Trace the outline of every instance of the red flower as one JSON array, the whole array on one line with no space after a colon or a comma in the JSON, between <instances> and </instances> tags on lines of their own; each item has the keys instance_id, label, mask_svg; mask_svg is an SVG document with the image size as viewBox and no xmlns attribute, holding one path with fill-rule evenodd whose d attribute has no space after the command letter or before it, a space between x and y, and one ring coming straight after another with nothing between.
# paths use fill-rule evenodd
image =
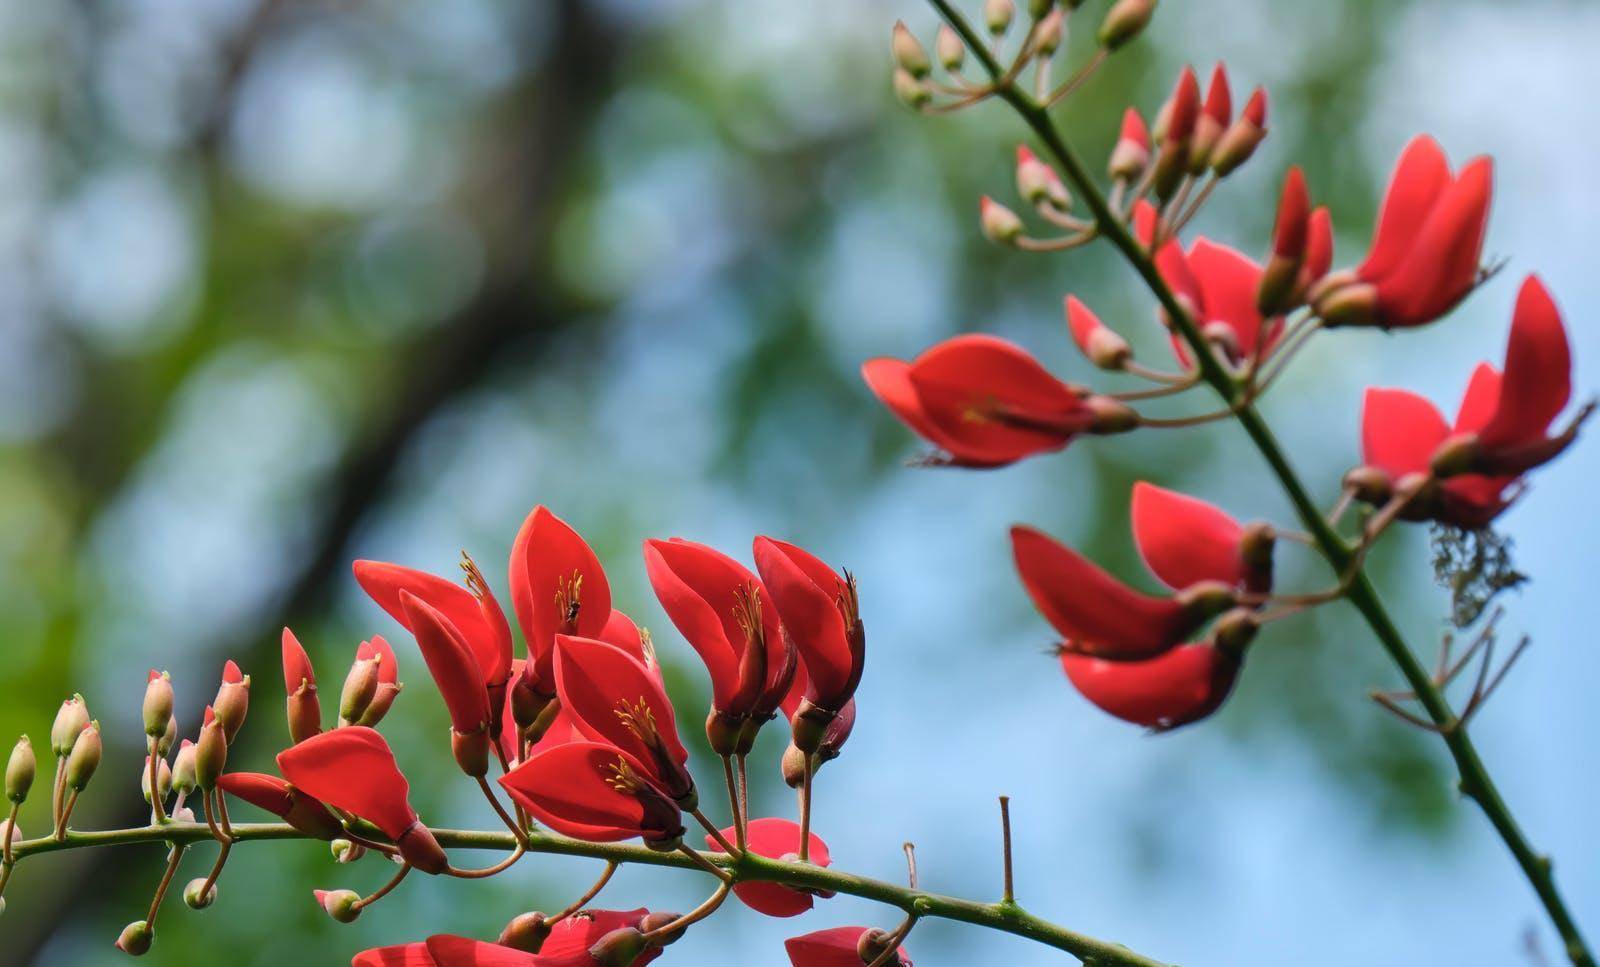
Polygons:
<instances>
[{"instance_id":1,"label":"red flower","mask_svg":"<svg viewBox=\"0 0 1600 967\"><path fill-rule=\"evenodd\" d=\"M575 967L586 967L593 961L576 959L589 956L589 951L605 936L618 930L643 929L644 920L651 915L649 909L640 908L630 911L596 910L584 910L555 924L540 948L538 964L551 966L571 964ZM629 967L642 967L660 956L662 948L653 946L635 959Z\"/></svg>"},{"instance_id":2,"label":"red flower","mask_svg":"<svg viewBox=\"0 0 1600 967\"><path fill-rule=\"evenodd\" d=\"M685 766L689 755L678 737L673 708L657 674L638 659L619 648L597 640L561 635L556 640L553 668L560 704L578 732L592 741L612 744L649 768L649 778L683 808L693 809L697 802L694 783Z\"/></svg>"},{"instance_id":3,"label":"red flower","mask_svg":"<svg viewBox=\"0 0 1600 967\"><path fill-rule=\"evenodd\" d=\"M602 639L612 613L610 586L598 558L577 532L542 505L536 507L525 520L515 540L510 560L510 581L514 609L526 641L532 666L530 680L545 697L555 695L552 656L556 635L563 634Z\"/></svg>"},{"instance_id":4,"label":"red flower","mask_svg":"<svg viewBox=\"0 0 1600 967\"><path fill-rule=\"evenodd\" d=\"M873 392L906 425L949 455L942 462L979 469L1005 465L1034 454L1061 449L1080 433L1113 430L1110 426L1101 427L1101 417L1086 391L1057 380L1036 359L1015 344L992 336L969 334L938 343L910 363L888 358L871 359L862 367L863 376Z\"/></svg>"},{"instance_id":5,"label":"red flower","mask_svg":"<svg viewBox=\"0 0 1600 967\"><path fill-rule=\"evenodd\" d=\"M1237 658L1208 643L1181 644L1165 653L1143 661L1110 661L1062 651L1060 658L1064 670L1077 691L1102 710L1118 718L1158 731L1167 731L1211 714L1225 701L1236 679L1239 664Z\"/></svg>"},{"instance_id":6,"label":"red flower","mask_svg":"<svg viewBox=\"0 0 1600 967\"><path fill-rule=\"evenodd\" d=\"M599 963L589 951L607 935L617 930L638 930L650 911L642 909L631 911L584 910L562 920L554 926L537 954L527 953L507 946L450 935L435 935L422 942L371 949L356 955L351 967L596 967ZM663 949L652 945L635 958L628 967L643 967L661 955Z\"/></svg>"},{"instance_id":7,"label":"red flower","mask_svg":"<svg viewBox=\"0 0 1600 967\"><path fill-rule=\"evenodd\" d=\"M863 927L852 927L833 928L787 939L785 947L793 967L859 967L871 961L862 958L860 951L865 935L882 932ZM890 962L891 967L913 967L904 947L896 949L896 959Z\"/></svg>"},{"instance_id":8,"label":"red flower","mask_svg":"<svg viewBox=\"0 0 1600 967\"><path fill-rule=\"evenodd\" d=\"M534 755L498 780L511 796L537 818L562 834L596 842L612 842L641 836L651 848L675 849L684 833L679 808L651 779L651 770L632 755L606 742L576 741L552 746Z\"/></svg>"},{"instance_id":9,"label":"red flower","mask_svg":"<svg viewBox=\"0 0 1600 967\"><path fill-rule=\"evenodd\" d=\"M279 777L260 773L235 772L224 774L217 779L217 787L227 793L278 816L300 831L316 838L331 839L345 835L344 830L338 819L329 812L323 803L294 787Z\"/></svg>"},{"instance_id":10,"label":"red flower","mask_svg":"<svg viewBox=\"0 0 1600 967\"><path fill-rule=\"evenodd\" d=\"M721 756L749 751L760 724L772 716L789 690L797 667L794 645L783 632L777 608L756 576L733 559L705 545L678 539L645 541L643 553L651 586L674 625L700 656L711 676L713 691L713 715L706 725L713 750Z\"/></svg>"},{"instance_id":11,"label":"red flower","mask_svg":"<svg viewBox=\"0 0 1600 967\"><path fill-rule=\"evenodd\" d=\"M299 790L335 808L350 812L374 824L399 847L401 855L415 867L429 873L441 873L449 863L429 829L421 823L408 801L409 785L397 766L392 752L380 733L364 726L350 726L315 736L277 754L278 771Z\"/></svg>"},{"instance_id":12,"label":"red flower","mask_svg":"<svg viewBox=\"0 0 1600 967\"><path fill-rule=\"evenodd\" d=\"M1317 294L1314 306L1327 325L1375 325L1383 328L1420 326L1446 313L1476 286L1492 191L1492 161L1482 156L1471 161L1454 177L1442 150L1432 138L1420 135L1406 146L1391 178L1368 257L1352 272L1329 278Z\"/></svg>"},{"instance_id":13,"label":"red flower","mask_svg":"<svg viewBox=\"0 0 1600 967\"><path fill-rule=\"evenodd\" d=\"M785 918L799 915L813 908L815 894L772 883L760 881L734 884L733 890L740 900L753 909L768 916ZM747 846L756 854L770 858L795 861L799 858L800 829L797 823L782 818L758 818L749 821L747 831ZM823 868L830 865L829 849L818 835L809 834L808 861ZM714 837L708 835L705 840L712 852L722 852L721 846ZM733 827L721 831L722 836L731 842L736 834Z\"/></svg>"},{"instance_id":14,"label":"red flower","mask_svg":"<svg viewBox=\"0 0 1600 967\"><path fill-rule=\"evenodd\" d=\"M1368 388L1362 418L1364 463L1383 471L1396 485L1411 475L1426 473L1451 451L1463 455L1455 472L1415 499L1407 516L1429 518L1472 529L1486 526L1512 502L1506 492L1526 470L1554 458L1571 443L1590 408L1586 407L1559 435L1548 436L1550 425L1570 401L1570 349L1558 310L1538 278L1529 275L1520 291L1507 344L1504 377L1489 363L1480 364L1473 373L1452 428L1425 398L1405 390Z\"/></svg>"},{"instance_id":15,"label":"red flower","mask_svg":"<svg viewBox=\"0 0 1600 967\"><path fill-rule=\"evenodd\" d=\"M374 601L409 631L416 633L403 602L403 595L410 594L430 606L455 632L466 645L481 671L481 677L498 707L498 700L509 678L513 647L509 625L499 604L472 560L464 555L462 566L467 576L467 587L428 573L384 562L358 560L352 565L357 581Z\"/></svg>"},{"instance_id":16,"label":"red flower","mask_svg":"<svg viewBox=\"0 0 1600 967\"><path fill-rule=\"evenodd\" d=\"M282 664L286 691L286 712L291 741L298 742L321 732L321 715L313 667L305 650L291 630L285 626L281 639Z\"/></svg>"},{"instance_id":17,"label":"red flower","mask_svg":"<svg viewBox=\"0 0 1600 967\"><path fill-rule=\"evenodd\" d=\"M458 764L468 776L480 777L487 774L490 743L491 704L481 669L460 632L442 613L408 591L402 590L399 595L407 626L412 630L425 661L443 696L452 724L452 747Z\"/></svg>"}]
</instances>

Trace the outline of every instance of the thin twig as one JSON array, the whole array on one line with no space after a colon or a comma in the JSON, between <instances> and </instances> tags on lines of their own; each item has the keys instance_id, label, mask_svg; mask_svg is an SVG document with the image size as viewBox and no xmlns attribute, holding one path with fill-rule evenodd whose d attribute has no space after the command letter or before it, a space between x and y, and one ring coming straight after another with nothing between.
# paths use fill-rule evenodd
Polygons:
<instances>
[{"instance_id":1,"label":"thin twig","mask_svg":"<svg viewBox=\"0 0 1600 967\"><path fill-rule=\"evenodd\" d=\"M381 887L369 896L359 899L355 904L356 909L364 909L390 893L405 879L413 867L410 863L404 863L393 877Z\"/></svg>"},{"instance_id":2,"label":"thin twig","mask_svg":"<svg viewBox=\"0 0 1600 967\"><path fill-rule=\"evenodd\" d=\"M1012 838L1009 808L1010 796L1000 796L999 800L1002 828L1004 879L1002 904L1015 904Z\"/></svg>"},{"instance_id":3,"label":"thin twig","mask_svg":"<svg viewBox=\"0 0 1600 967\"><path fill-rule=\"evenodd\" d=\"M584 894L555 915L545 920L546 926L551 926L575 914L596 898L612 877L620 865L615 861L608 861L600 876Z\"/></svg>"}]
</instances>

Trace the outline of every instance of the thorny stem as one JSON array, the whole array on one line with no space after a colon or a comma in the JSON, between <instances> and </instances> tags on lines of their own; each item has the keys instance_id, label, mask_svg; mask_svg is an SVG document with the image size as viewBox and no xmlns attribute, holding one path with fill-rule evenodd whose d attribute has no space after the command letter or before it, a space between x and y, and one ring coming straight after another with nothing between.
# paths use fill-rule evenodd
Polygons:
<instances>
[{"instance_id":1,"label":"thorny stem","mask_svg":"<svg viewBox=\"0 0 1600 967\"><path fill-rule=\"evenodd\" d=\"M1014 905L1009 907L946 896L828 868L770 858L751 853L738 856L693 851L659 852L639 844L587 842L543 831L528 833L528 852L590 858L625 864L683 869L715 869L735 882L770 882L805 890L831 891L878 902L922 918L932 917L998 930L1063 950L1101 967L1172 967L1112 942L1091 937L1046 921ZM98 831L72 831L63 842L46 836L17 843L14 852L18 861L36 855L74 849L162 842L190 844L211 839L210 830L201 823L170 822L165 825ZM431 829L444 848L514 851L519 845L509 831L481 830ZM236 843L310 839L286 823L252 823L233 826Z\"/></svg>"},{"instance_id":2,"label":"thorny stem","mask_svg":"<svg viewBox=\"0 0 1600 967\"><path fill-rule=\"evenodd\" d=\"M618 861L607 861L602 873L592 886L581 896L568 906L545 921L547 926L552 926L582 910L586 905L595 899L613 876L619 865Z\"/></svg>"},{"instance_id":3,"label":"thorny stem","mask_svg":"<svg viewBox=\"0 0 1600 967\"><path fill-rule=\"evenodd\" d=\"M1565 954L1575 967L1596 967L1596 961L1554 881L1551 860L1533 848L1491 778L1466 728L1442 729L1456 718L1449 702L1406 643L1366 573L1358 565L1344 597L1357 609L1418 699L1429 720L1437 726L1458 770L1460 791L1478 804L1536 893L1565 946ZM1194 352L1201 377L1226 401L1233 404L1245 390L1214 358L1196 325L1157 270L1152 260L1113 212L1076 153L1067 145L1046 109L1013 84L1006 83L996 92L1040 138L1102 230L1142 279ZM1344 540L1323 517L1268 425L1248 402L1239 408L1235 416L1271 469L1333 572L1344 575L1355 561L1356 549ZM929 0L993 77L1001 77L999 67L965 19L948 0Z\"/></svg>"}]
</instances>

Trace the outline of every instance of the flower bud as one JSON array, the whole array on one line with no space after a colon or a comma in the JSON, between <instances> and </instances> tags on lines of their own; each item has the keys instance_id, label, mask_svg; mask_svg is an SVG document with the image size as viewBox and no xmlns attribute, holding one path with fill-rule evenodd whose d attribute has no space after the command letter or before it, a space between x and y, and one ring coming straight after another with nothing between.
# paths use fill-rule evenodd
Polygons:
<instances>
[{"instance_id":1,"label":"flower bud","mask_svg":"<svg viewBox=\"0 0 1600 967\"><path fill-rule=\"evenodd\" d=\"M223 726L217 718L202 726L195 748L195 784L203 791L208 791L213 788L226 767L228 747Z\"/></svg>"},{"instance_id":2,"label":"flower bud","mask_svg":"<svg viewBox=\"0 0 1600 967\"><path fill-rule=\"evenodd\" d=\"M338 838L330 841L330 851L336 863L345 864L356 862L365 855L367 851L365 847L346 839Z\"/></svg>"},{"instance_id":3,"label":"flower bud","mask_svg":"<svg viewBox=\"0 0 1600 967\"><path fill-rule=\"evenodd\" d=\"M166 756L177 739L177 729L176 716L168 719L167 729L157 741L157 755Z\"/></svg>"},{"instance_id":4,"label":"flower bud","mask_svg":"<svg viewBox=\"0 0 1600 967\"><path fill-rule=\"evenodd\" d=\"M146 691L143 703L143 717L145 734L152 738L158 738L164 735L172 718L174 702L174 695L169 673L152 669L148 674Z\"/></svg>"},{"instance_id":5,"label":"flower bud","mask_svg":"<svg viewBox=\"0 0 1600 967\"><path fill-rule=\"evenodd\" d=\"M1049 14L1053 6L1053 0L1028 0L1028 13L1031 19L1038 20Z\"/></svg>"},{"instance_id":6,"label":"flower bud","mask_svg":"<svg viewBox=\"0 0 1600 967\"><path fill-rule=\"evenodd\" d=\"M19 825L13 825L9 818L0 819L0 843L4 843L9 839L12 846L25 838Z\"/></svg>"},{"instance_id":7,"label":"flower bud","mask_svg":"<svg viewBox=\"0 0 1600 967\"><path fill-rule=\"evenodd\" d=\"M639 928L625 927L607 933L589 950L589 954L598 967L629 967L647 950L648 944Z\"/></svg>"},{"instance_id":8,"label":"flower bud","mask_svg":"<svg viewBox=\"0 0 1600 967\"><path fill-rule=\"evenodd\" d=\"M342 688L340 702L340 725L345 726L359 722L374 699L377 692L380 658L374 657L366 659L357 658L352 664Z\"/></svg>"},{"instance_id":9,"label":"flower bud","mask_svg":"<svg viewBox=\"0 0 1600 967\"><path fill-rule=\"evenodd\" d=\"M337 922L347 924L356 920L361 911L359 895L353 891L346 889L332 891L314 890L314 897L328 915Z\"/></svg>"},{"instance_id":10,"label":"flower bud","mask_svg":"<svg viewBox=\"0 0 1600 967\"><path fill-rule=\"evenodd\" d=\"M537 954L550 934L551 926L547 923L545 915L540 912L528 912L519 915L509 922L501 932L496 941L500 945L528 953Z\"/></svg>"},{"instance_id":11,"label":"flower bud","mask_svg":"<svg viewBox=\"0 0 1600 967\"><path fill-rule=\"evenodd\" d=\"M980 224L983 232L990 240L1003 245L1012 245L1023 232L1023 225L1019 217L1009 209L986 196L980 199Z\"/></svg>"},{"instance_id":12,"label":"flower bud","mask_svg":"<svg viewBox=\"0 0 1600 967\"><path fill-rule=\"evenodd\" d=\"M121 932L115 946L120 950L132 956L141 956L149 951L153 943L154 937L154 931L147 921L139 920L128 924Z\"/></svg>"},{"instance_id":13,"label":"flower bud","mask_svg":"<svg viewBox=\"0 0 1600 967\"><path fill-rule=\"evenodd\" d=\"M215 901L217 894L217 886L214 881L207 889L206 878L194 878L186 885L183 891L183 899L186 905L192 909L199 910L207 908Z\"/></svg>"},{"instance_id":14,"label":"flower bud","mask_svg":"<svg viewBox=\"0 0 1600 967\"><path fill-rule=\"evenodd\" d=\"M10 755L5 772L5 792L8 800L19 805L25 801L36 775L37 763L31 741L27 735L22 735L15 745Z\"/></svg>"},{"instance_id":15,"label":"flower bud","mask_svg":"<svg viewBox=\"0 0 1600 967\"><path fill-rule=\"evenodd\" d=\"M1323 321L1325 327L1331 328L1341 326L1369 326L1377 323L1377 289L1373 284L1361 282L1352 282L1348 284L1330 284L1322 287L1311 307Z\"/></svg>"},{"instance_id":16,"label":"flower bud","mask_svg":"<svg viewBox=\"0 0 1600 967\"><path fill-rule=\"evenodd\" d=\"M1013 0L986 0L983 9L983 17L986 25L991 34L998 35L1005 33L1009 28L1015 16L1015 6Z\"/></svg>"},{"instance_id":17,"label":"flower bud","mask_svg":"<svg viewBox=\"0 0 1600 967\"><path fill-rule=\"evenodd\" d=\"M920 79L929 75L931 64L924 48L902 21L897 21L892 31L891 50L894 62L898 68L905 71L914 78Z\"/></svg>"},{"instance_id":18,"label":"flower bud","mask_svg":"<svg viewBox=\"0 0 1600 967\"><path fill-rule=\"evenodd\" d=\"M90 722L88 726L79 733L66 762L65 769L65 782L73 791L81 792L88 784L99 764L102 756L103 747L97 722Z\"/></svg>"},{"instance_id":19,"label":"flower bud","mask_svg":"<svg viewBox=\"0 0 1600 967\"><path fill-rule=\"evenodd\" d=\"M196 767L197 746L186 738L180 745L172 767L172 785L174 790L181 795L186 795L197 788Z\"/></svg>"},{"instance_id":20,"label":"flower bud","mask_svg":"<svg viewBox=\"0 0 1600 967\"><path fill-rule=\"evenodd\" d=\"M919 109L931 99L931 92L925 84L904 70L897 68L893 75L893 83L895 92L902 102L915 109Z\"/></svg>"},{"instance_id":21,"label":"flower bud","mask_svg":"<svg viewBox=\"0 0 1600 967\"><path fill-rule=\"evenodd\" d=\"M236 663L229 659L225 666L222 682L212 706L215 716L223 725L225 737L229 744L233 743L246 718L249 700L250 676L242 674Z\"/></svg>"},{"instance_id":22,"label":"flower bud","mask_svg":"<svg viewBox=\"0 0 1600 967\"><path fill-rule=\"evenodd\" d=\"M1266 135L1266 94L1259 86L1254 91L1240 115L1224 133L1211 152L1210 164L1215 174L1220 177L1228 175L1246 162L1253 154Z\"/></svg>"},{"instance_id":23,"label":"flower bud","mask_svg":"<svg viewBox=\"0 0 1600 967\"><path fill-rule=\"evenodd\" d=\"M1060 10L1051 10L1039 23L1036 29L1034 44L1039 55L1047 58L1053 55L1060 47L1064 36L1063 26L1064 16Z\"/></svg>"},{"instance_id":24,"label":"flower bud","mask_svg":"<svg viewBox=\"0 0 1600 967\"><path fill-rule=\"evenodd\" d=\"M964 63L966 47L956 32L947 25L942 24L938 29L935 42L935 53L941 65L948 71L958 71Z\"/></svg>"},{"instance_id":25,"label":"flower bud","mask_svg":"<svg viewBox=\"0 0 1600 967\"><path fill-rule=\"evenodd\" d=\"M1136 109L1130 107L1125 111L1119 136L1108 161L1108 172L1112 178L1135 182L1144 172L1150 162L1150 134L1142 117Z\"/></svg>"},{"instance_id":26,"label":"flower bud","mask_svg":"<svg viewBox=\"0 0 1600 967\"><path fill-rule=\"evenodd\" d=\"M190 806L183 806L172 811L169 818L174 822L189 823L194 823L196 819L194 811Z\"/></svg>"},{"instance_id":27,"label":"flower bud","mask_svg":"<svg viewBox=\"0 0 1600 967\"><path fill-rule=\"evenodd\" d=\"M1100 26L1097 36L1098 45L1113 52L1135 38L1144 30L1152 18L1156 5L1156 0L1117 0L1108 11Z\"/></svg>"},{"instance_id":28,"label":"flower bud","mask_svg":"<svg viewBox=\"0 0 1600 967\"><path fill-rule=\"evenodd\" d=\"M90 723L90 719L85 702L81 695L76 694L63 702L54 721L51 734L52 753L58 759L68 757L78 737Z\"/></svg>"},{"instance_id":29,"label":"flower bud","mask_svg":"<svg viewBox=\"0 0 1600 967\"><path fill-rule=\"evenodd\" d=\"M157 758L155 768L156 786L159 800L164 802L170 793L172 784L172 771L166 759ZM154 802L150 782L152 757L147 755L143 762L140 775L140 785L142 793L147 803Z\"/></svg>"},{"instance_id":30,"label":"flower bud","mask_svg":"<svg viewBox=\"0 0 1600 967\"><path fill-rule=\"evenodd\" d=\"M1071 197L1052 168L1037 158L1027 147L1019 145L1017 149L1016 183L1019 196L1031 204L1047 203L1059 210L1068 210L1071 206Z\"/></svg>"},{"instance_id":31,"label":"flower bud","mask_svg":"<svg viewBox=\"0 0 1600 967\"><path fill-rule=\"evenodd\" d=\"M1240 607L1228 611L1218 619L1212 630L1212 639L1214 647L1238 660L1259 630L1260 624L1255 612L1249 608Z\"/></svg>"},{"instance_id":32,"label":"flower bud","mask_svg":"<svg viewBox=\"0 0 1600 967\"><path fill-rule=\"evenodd\" d=\"M789 787L799 789L803 784L807 756L791 742L783 753L780 764L783 777L785 782Z\"/></svg>"}]
</instances>

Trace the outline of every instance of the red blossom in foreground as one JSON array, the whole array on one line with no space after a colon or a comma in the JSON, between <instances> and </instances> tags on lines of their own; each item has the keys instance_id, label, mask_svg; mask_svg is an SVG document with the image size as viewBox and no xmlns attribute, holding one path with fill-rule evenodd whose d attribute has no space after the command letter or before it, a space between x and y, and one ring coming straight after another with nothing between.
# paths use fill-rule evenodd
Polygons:
<instances>
[{"instance_id":1,"label":"red blossom in foreground","mask_svg":"<svg viewBox=\"0 0 1600 967\"><path fill-rule=\"evenodd\" d=\"M343 826L323 803L296 788L282 778L262 773L235 772L222 774L215 785L224 792L276 815L301 832L316 838L331 839L344 835Z\"/></svg>"},{"instance_id":2,"label":"red blossom in foreground","mask_svg":"<svg viewBox=\"0 0 1600 967\"><path fill-rule=\"evenodd\" d=\"M1522 473L1559 455L1571 443L1589 410L1586 406L1562 432L1550 437L1549 428L1571 399L1570 348L1558 310L1538 277L1528 276L1520 290L1507 343L1504 375L1486 362L1475 368L1453 425L1448 424L1433 403L1407 390L1368 388L1364 401L1362 428L1364 462L1386 474L1391 486L1402 486L1433 469L1445 478L1412 498L1406 515L1432 519L1471 529L1487 526L1516 496Z\"/></svg>"},{"instance_id":3,"label":"red blossom in foreground","mask_svg":"<svg viewBox=\"0 0 1600 967\"><path fill-rule=\"evenodd\" d=\"M1492 161L1485 157L1474 158L1454 177L1440 145L1425 134L1412 140L1404 149L1388 186L1368 257L1355 270L1328 277L1313 298L1314 307L1327 325L1375 325L1383 328L1414 327L1433 321L1453 308L1477 284L1492 192Z\"/></svg>"},{"instance_id":4,"label":"red blossom in foreground","mask_svg":"<svg viewBox=\"0 0 1600 967\"><path fill-rule=\"evenodd\" d=\"M1082 433L1107 433L1130 429L1136 424L1125 407L1054 378L1033 356L1014 344L990 335L968 334L937 344L909 363L889 358L872 359L861 370L870 389L903 423L945 453L940 462L977 469L1002 466L1035 454L1061 449Z\"/></svg>"},{"instance_id":5,"label":"red blossom in foreground","mask_svg":"<svg viewBox=\"0 0 1600 967\"><path fill-rule=\"evenodd\" d=\"M604 570L593 550L571 526L541 505L526 518L515 540L510 560L510 580L513 605L528 648L528 676L532 687L547 697L555 694L552 660L556 636L562 634L602 639L612 614L611 590Z\"/></svg>"},{"instance_id":6,"label":"red blossom in foreground","mask_svg":"<svg viewBox=\"0 0 1600 967\"><path fill-rule=\"evenodd\" d=\"M286 694L286 714L291 741L297 743L321 732L321 712L313 666L304 648L291 630L286 627L282 630L281 643L282 663Z\"/></svg>"},{"instance_id":7,"label":"red blossom in foreground","mask_svg":"<svg viewBox=\"0 0 1600 967\"><path fill-rule=\"evenodd\" d=\"M874 942L883 936L882 932L863 927L848 926L828 929L787 939L785 945L792 967L858 967L871 962L872 957L863 957L861 949L865 945L876 949ZM912 962L903 947L897 947L895 959L890 960L890 967L912 967Z\"/></svg>"},{"instance_id":8,"label":"red blossom in foreground","mask_svg":"<svg viewBox=\"0 0 1600 967\"><path fill-rule=\"evenodd\" d=\"M783 918L796 916L811 909L816 896L831 897L832 893L813 893L773 883L756 881L735 884L732 891L750 908L769 916ZM799 860L800 828L796 822L780 818L755 818L747 823L747 845L751 851L761 856L793 862ZM827 844L815 832L809 834L808 862L823 867L831 865ZM721 844L708 834L705 841L712 852L722 852ZM732 843L736 830L731 827L721 830L722 837Z\"/></svg>"},{"instance_id":9,"label":"red blossom in foreground","mask_svg":"<svg viewBox=\"0 0 1600 967\"><path fill-rule=\"evenodd\" d=\"M684 830L678 805L652 778L652 770L630 754L607 742L573 741L543 749L498 780L514 800L547 825L565 835L594 842L611 842L641 837L647 845L657 849L676 849Z\"/></svg>"},{"instance_id":10,"label":"red blossom in foreground","mask_svg":"<svg viewBox=\"0 0 1600 967\"><path fill-rule=\"evenodd\" d=\"M1311 209L1309 195L1303 174L1298 167L1291 167L1284 182L1275 223L1271 250L1257 293L1257 310L1265 316L1281 315L1303 304L1311 287L1326 275L1331 265L1332 251L1331 216L1326 208Z\"/></svg>"},{"instance_id":11,"label":"red blossom in foreground","mask_svg":"<svg viewBox=\"0 0 1600 967\"><path fill-rule=\"evenodd\" d=\"M819 712L819 724L824 726L851 700L862 676L865 657L865 635L854 578L846 572L843 576L799 546L765 537L756 537L752 548L758 571L776 606L785 633L792 639L806 677L805 701Z\"/></svg>"},{"instance_id":12,"label":"red blossom in foreground","mask_svg":"<svg viewBox=\"0 0 1600 967\"><path fill-rule=\"evenodd\" d=\"M1182 644L1163 654L1143 661L1110 661L1064 651L1059 655L1064 671L1078 692L1100 709L1120 719L1158 731L1173 729L1212 714L1226 699L1236 679L1239 666L1238 659L1209 643Z\"/></svg>"},{"instance_id":13,"label":"red blossom in foreground","mask_svg":"<svg viewBox=\"0 0 1600 967\"><path fill-rule=\"evenodd\" d=\"M407 591L400 591L401 605L428 667L444 699L451 722L452 749L458 764L467 775L477 777L487 775L491 738L489 729L492 716L489 694L479 665L459 631L443 614Z\"/></svg>"},{"instance_id":14,"label":"red blossom in foreground","mask_svg":"<svg viewBox=\"0 0 1600 967\"><path fill-rule=\"evenodd\" d=\"M397 765L390 747L379 733L364 726L351 726L318 735L277 754L278 769L292 785L324 803L371 822L396 844L402 856L415 867L429 873L441 873L449 862L430 830L422 824L408 802L409 786Z\"/></svg>"}]
</instances>

